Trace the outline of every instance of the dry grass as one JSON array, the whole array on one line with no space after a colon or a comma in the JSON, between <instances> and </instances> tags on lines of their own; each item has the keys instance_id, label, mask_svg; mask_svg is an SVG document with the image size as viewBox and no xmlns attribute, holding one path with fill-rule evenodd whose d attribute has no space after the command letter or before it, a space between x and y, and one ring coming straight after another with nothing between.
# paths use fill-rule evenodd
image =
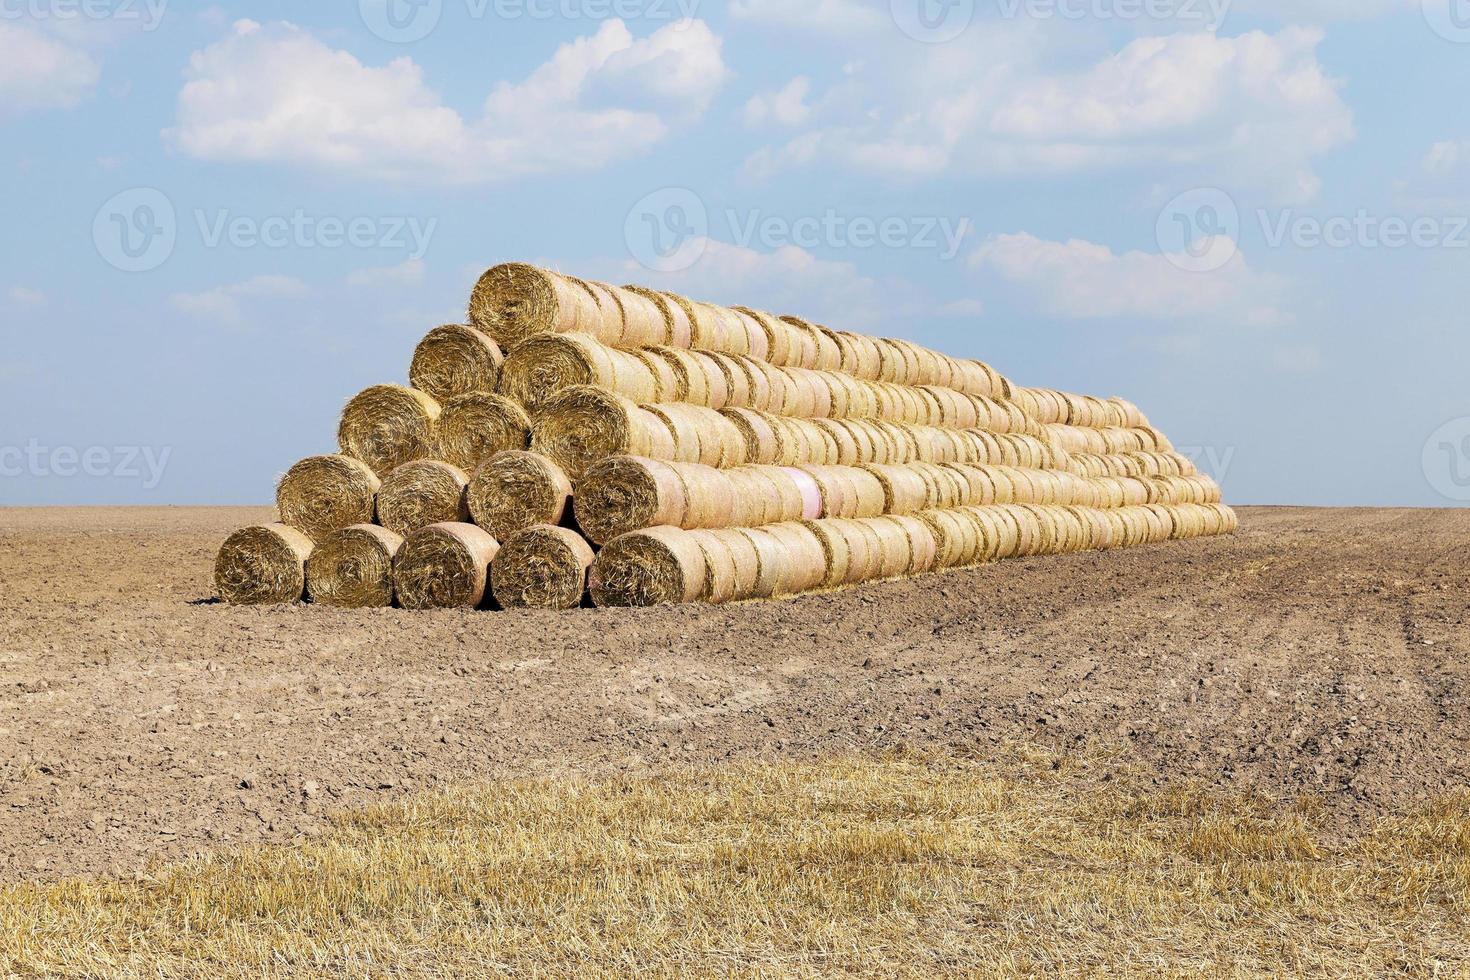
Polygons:
<instances>
[{"instance_id":1,"label":"dry grass","mask_svg":"<svg viewBox=\"0 0 1470 980\"><path fill-rule=\"evenodd\" d=\"M1470 875L1470 794L1342 840L1321 832L1306 805L1281 813L1252 798L1217 799L1194 789L1157 793L1101 758L1068 761L1017 751L1002 763L907 755L806 764L740 764L721 769L585 780L560 778L425 796L347 816L329 834L295 847L255 849L164 869L152 883L76 883L0 888L0 971L119 977L610 975L1074 975L1464 975L1470 952L1466 901Z\"/></svg>"}]
</instances>

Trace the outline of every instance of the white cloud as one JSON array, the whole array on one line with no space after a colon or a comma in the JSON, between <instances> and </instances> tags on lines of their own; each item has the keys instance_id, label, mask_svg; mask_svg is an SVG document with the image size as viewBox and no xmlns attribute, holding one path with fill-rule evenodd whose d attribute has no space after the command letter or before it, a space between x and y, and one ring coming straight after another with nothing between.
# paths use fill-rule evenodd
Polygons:
<instances>
[{"instance_id":1,"label":"white cloud","mask_svg":"<svg viewBox=\"0 0 1470 980\"><path fill-rule=\"evenodd\" d=\"M46 305L47 297L42 291L22 286L14 286L7 291L7 297L14 305L24 307L40 307Z\"/></svg>"},{"instance_id":2,"label":"white cloud","mask_svg":"<svg viewBox=\"0 0 1470 980\"><path fill-rule=\"evenodd\" d=\"M1428 150L1410 175L1404 179L1396 182L1395 188L1401 199L1409 205L1425 209L1462 209L1470 207L1470 139L1438 141Z\"/></svg>"},{"instance_id":3,"label":"white cloud","mask_svg":"<svg viewBox=\"0 0 1470 980\"><path fill-rule=\"evenodd\" d=\"M1299 28L1229 37L1203 32L1136 38L1119 50L1080 68L1061 70L1053 64L1065 47L1048 24L1006 22L915 54L916 44L890 46L887 58L872 59L815 102L811 127L783 145L759 149L747 161L747 172L757 177L798 165L844 166L887 175L927 177L948 173L991 176L1033 173L1077 173L1120 168L1179 171L1195 181L1224 179L1262 189L1274 200L1299 201L1311 198L1320 184L1313 168L1315 158L1354 137L1352 114L1316 57L1321 31Z\"/></svg>"},{"instance_id":4,"label":"white cloud","mask_svg":"<svg viewBox=\"0 0 1470 980\"><path fill-rule=\"evenodd\" d=\"M1206 242L1206 258L1219 267L1210 272L1187 271L1166 255L1136 251L1116 254L1106 246L1080 240L1056 242L1023 233L994 236L982 245L968 260L973 269L989 272L1018 287L1048 314L1074 319L1130 317L1166 320L1181 318L1228 320L1239 325L1272 326L1289 318L1274 306L1282 285L1272 277L1252 271L1231 239L1217 238Z\"/></svg>"},{"instance_id":5,"label":"white cloud","mask_svg":"<svg viewBox=\"0 0 1470 980\"><path fill-rule=\"evenodd\" d=\"M467 121L428 86L422 68L405 56L376 68L286 22L264 26L246 19L235 24L228 38L193 54L178 99L176 124L165 136L187 154L201 159L282 162L383 179L479 183L533 174L594 169L612 160L642 153L665 137L671 125L702 114L726 77L719 38L701 21L683 21L666 26L647 38L635 40L620 20L606 20L595 34L564 45L521 83L499 83L489 95L478 118ZM620 104L599 104L596 99L616 96Z\"/></svg>"},{"instance_id":6,"label":"white cloud","mask_svg":"<svg viewBox=\"0 0 1470 980\"><path fill-rule=\"evenodd\" d=\"M421 284L425 279L426 265L422 259L410 259L398 265L385 268L373 268L357 270L349 274L347 278L348 285L361 287L381 286L385 285L412 286Z\"/></svg>"},{"instance_id":7,"label":"white cloud","mask_svg":"<svg viewBox=\"0 0 1470 980\"><path fill-rule=\"evenodd\" d=\"M675 272L653 272L631 260L622 263L614 274L623 281L635 281L709 301L753 306L779 314L795 314L812 321L846 329L861 330L880 327L896 313L895 287L862 275L852 263L820 259L798 246L785 246L768 253L710 239L692 239L684 244L698 259L689 268Z\"/></svg>"},{"instance_id":8,"label":"white cloud","mask_svg":"<svg viewBox=\"0 0 1470 980\"><path fill-rule=\"evenodd\" d=\"M940 316L961 318L982 316L985 312L985 305L980 299L966 298L947 303L938 308L937 312Z\"/></svg>"},{"instance_id":9,"label":"white cloud","mask_svg":"<svg viewBox=\"0 0 1470 980\"><path fill-rule=\"evenodd\" d=\"M228 324L237 324L244 320L242 301L252 299L291 298L307 293L307 286L298 279L279 275L262 275L240 283L227 285L199 293L176 293L170 299L172 306L180 312L202 319Z\"/></svg>"},{"instance_id":10,"label":"white cloud","mask_svg":"<svg viewBox=\"0 0 1470 980\"><path fill-rule=\"evenodd\" d=\"M0 20L0 115L55 108L70 108L92 93L99 79L100 68L88 53L79 47L10 20Z\"/></svg>"},{"instance_id":11,"label":"white cloud","mask_svg":"<svg viewBox=\"0 0 1470 980\"><path fill-rule=\"evenodd\" d=\"M805 103L811 89L811 80L805 76L797 76L781 89L775 92L759 94L749 99L744 108L744 119L748 126L759 127L771 122L784 126L792 127L802 125L811 114L811 107Z\"/></svg>"}]
</instances>

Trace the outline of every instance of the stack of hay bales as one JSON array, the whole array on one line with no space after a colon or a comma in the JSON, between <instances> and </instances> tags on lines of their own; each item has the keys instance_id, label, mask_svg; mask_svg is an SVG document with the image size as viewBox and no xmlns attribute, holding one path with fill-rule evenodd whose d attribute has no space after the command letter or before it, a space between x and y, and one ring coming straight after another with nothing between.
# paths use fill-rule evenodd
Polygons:
<instances>
[{"instance_id":1,"label":"stack of hay bales","mask_svg":"<svg viewBox=\"0 0 1470 980\"><path fill-rule=\"evenodd\" d=\"M518 263L490 269L474 287L467 324L438 327L421 340L408 367L409 385L374 385L348 401L338 428L339 453L301 460L278 484L279 523L242 529L224 543L215 578L222 598L241 603L310 601L343 606L572 608L588 602L610 605L740 601L798 594L1018 557L1106 549L1233 532L1238 523L1218 489L1129 401L1017 386L982 361L956 359L902 340L866 337L748 308L727 308L638 287L589 282Z\"/></svg>"}]
</instances>

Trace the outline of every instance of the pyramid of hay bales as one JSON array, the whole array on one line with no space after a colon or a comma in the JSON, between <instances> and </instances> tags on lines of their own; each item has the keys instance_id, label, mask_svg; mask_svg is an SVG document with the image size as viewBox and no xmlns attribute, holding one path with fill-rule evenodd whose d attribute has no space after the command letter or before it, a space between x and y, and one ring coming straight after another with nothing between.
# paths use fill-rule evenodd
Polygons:
<instances>
[{"instance_id":1,"label":"pyramid of hay bales","mask_svg":"<svg viewBox=\"0 0 1470 980\"><path fill-rule=\"evenodd\" d=\"M310 601L343 606L574 608L587 602L618 606L772 598L1027 556L1114 548L1232 532L1238 524L1219 492L1130 401L1016 386L983 361L950 357L902 340L872 338L743 307L727 308L635 286L617 287L512 263L485 272L469 301L468 324L437 327L414 350L405 385L379 384L350 399L338 426L339 453L309 458L290 468L278 486L279 523L242 529L225 542L215 566L220 596L233 603Z\"/></svg>"}]
</instances>

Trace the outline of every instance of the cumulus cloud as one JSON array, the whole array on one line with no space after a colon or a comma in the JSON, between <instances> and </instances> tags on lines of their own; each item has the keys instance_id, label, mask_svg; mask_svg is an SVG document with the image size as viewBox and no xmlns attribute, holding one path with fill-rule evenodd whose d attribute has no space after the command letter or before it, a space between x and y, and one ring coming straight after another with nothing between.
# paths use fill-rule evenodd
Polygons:
<instances>
[{"instance_id":1,"label":"cumulus cloud","mask_svg":"<svg viewBox=\"0 0 1470 980\"><path fill-rule=\"evenodd\" d=\"M94 91L101 70L95 60L81 47L21 23L10 20L0 20L0 116L47 109L74 107Z\"/></svg>"},{"instance_id":2,"label":"cumulus cloud","mask_svg":"<svg viewBox=\"0 0 1470 980\"><path fill-rule=\"evenodd\" d=\"M1079 68L1058 68L1053 27L1035 23L1007 23L968 33L958 41L915 54L916 44L890 46L889 57L872 59L818 99L807 128L783 144L760 148L747 159L746 171L757 178L799 165L842 166L885 175L915 177L1095 172L1102 169L1179 170L1196 180L1228 177L1237 184L1263 189L1272 200L1303 201L1317 193L1315 158L1353 139L1353 116L1316 57L1321 31L1302 27L1224 37L1205 31L1135 38L1120 49Z\"/></svg>"},{"instance_id":3,"label":"cumulus cloud","mask_svg":"<svg viewBox=\"0 0 1470 980\"><path fill-rule=\"evenodd\" d=\"M805 103L811 91L811 79L805 76L798 76L778 91L754 95L745 105L744 118L747 125L755 128L771 123L789 127L802 125L810 115L812 108Z\"/></svg>"},{"instance_id":4,"label":"cumulus cloud","mask_svg":"<svg viewBox=\"0 0 1470 980\"><path fill-rule=\"evenodd\" d=\"M1408 177L1396 182L1396 191L1406 204L1425 209L1462 209L1470 207L1470 139L1440 141L1431 146Z\"/></svg>"},{"instance_id":5,"label":"cumulus cloud","mask_svg":"<svg viewBox=\"0 0 1470 980\"><path fill-rule=\"evenodd\" d=\"M178 311L197 318L231 325L241 323L244 318L242 302L247 300L297 297L307 292L307 286L298 279L280 275L263 275L238 283L223 286L199 293L177 293L170 298L171 305Z\"/></svg>"},{"instance_id":6,"label":"cumulus cloud","mask_svg":"<svg viewBox=\"0 0 1470 980\"><path fill-rule=\"evenodd\" d=\"M1138 251L1117 254L1106 246L1081 240L1061 242L1044 240L1026 233L993 236L968 258L972 269L990 273L1018 288L1046 313L1071 319L1092 319L1126 317L1168 320L1186 318L1230 321L1239 325L1270 326L1289 319L1274 304L1282 285L1274 278L1251 270L1232 239L1220 237L1200 243L1210 266L1219 266L1210 272L1189 271L1181 266L1201 262L1197 252L1191 259Z\"/></svg>"},{"instance_id":7,"label":"cumulus cloud","mask_svg":"<svg viewBox=\"0 0 1470 980\"><path fill-rule=\"evenodd\" d=\"M595 34L568 43L520 83L502 82L491 91L478 118L466 119L429 87L421 67L405 56L377 68L329 46L295 24L237 21L227 38L192 55L168 140L187 154L201 159L282 162L389 180L443 180L469 184L536 174L594 169L610 161L644 152L664 138L671 126L701 115L726 78L721 41L702 21L680 21L638 40L619 19L604 22Z\"/></svg>"}]
</instances>

